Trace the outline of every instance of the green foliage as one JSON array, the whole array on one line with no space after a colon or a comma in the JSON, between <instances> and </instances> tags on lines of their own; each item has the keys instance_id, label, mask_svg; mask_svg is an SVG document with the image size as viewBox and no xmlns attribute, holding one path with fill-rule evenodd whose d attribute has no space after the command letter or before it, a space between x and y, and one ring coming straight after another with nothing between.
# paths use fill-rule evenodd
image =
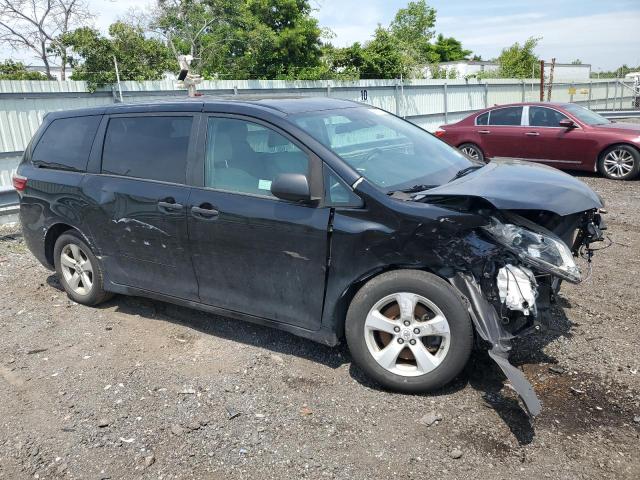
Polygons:
<instances>
[{"instance_id":1,"label":"green foliage","mask_svg":"<svg viewBox=\"0 0 640 480\"><path fill-rule=\"evenodd\" d=\"M462 60L469 56L473 52L463 49L461 42L452 37L445 38L442 34L439 34L432 50L438 57L440 62L446 62Z\"/></svg>"},{"instance_id":2,"label":"green foliage","mask_svg":"<svg viewBox=\"0 0 640 480\"><path fill-rule=\"evenodd\" d=\"M109 38L102 36L97 30L87 27L82 27L62 36L60 40L64 46L71 49L70 64L74 68L72 80L87 80L90 89L94 90L98 87L116 82L116 74L114 64L114 56L117 60L121 80L133 80L137 81L161 79L165 72L177 70L176 64L168 48L158 39L145 37L143 29L121 22L116 22L109 27Z\"/></svg>"},{"instance_id":3,"label":"green foliage","mask_svg":"<svg viewBox=\"0 0 640 480\"><path fill-rule=\"evenodd\" d=\"M16 62L10 59L8 59L3 62L0 62L0 80L44 80L48 78L41 73L27 70L25 65L20 62Z\"/></svg>"},{"instance_id":4,"label":"green foliage","mask_svg":"<svg viewBox=\"0 0 640 480\"><path fill-rule=\"evenodd\" d=\"M507 48L503 49L498 59L499 67L499 72L498 76L504 78L531 78L532 71L535 77L539 77L540 73L539 61L537 56L534 51L539 42L540 38L530 37L522 46L517 42Z\"/></svg>"},{"instance_id":5,"label":"green foliage","mask_svg":"<svg viewBox=\"0 0 640 480\"><path fill-rule=\"evenodd\" d=\"M582 65L583 63L580 59L576 59L571 62L572 65Z\"/></svg>"},{"instance_id":6,"label":"green foliage","mask_svg":"<svg viewBox=\"0 0 640 480\"><path fill-rule=\"evenodd\" d=\"M166 38L175 55L190 54L196 59L192 64L193 69L207 78L233 78L237 79L258 78L295 78L298 74L307 77L319 76L323 70L320 38L323 32L315 18L311 16L309 0L160 0L158 10L152 23L155 29Z\"/></svg>"}]
</instances>

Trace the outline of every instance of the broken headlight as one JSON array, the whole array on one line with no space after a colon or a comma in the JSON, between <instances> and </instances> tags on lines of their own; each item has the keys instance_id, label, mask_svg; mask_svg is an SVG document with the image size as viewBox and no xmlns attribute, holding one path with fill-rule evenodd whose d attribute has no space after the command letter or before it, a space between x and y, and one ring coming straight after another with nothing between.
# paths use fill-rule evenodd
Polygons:
<instances>
[{"instance_id":1,"label":"broken headlight","mask_svg":"<svg viewBox=\"0 0 640 480\"><path fill-rule=\"evenodd\" d=\"M491 224L482 228L496 241L516 254L524 263L574 283L578 283L581 279L580 271L576 265L569 247L558 237L545 233L535 232L513 224L505 224L493 219Z\"/></svg>"}]
</instances>

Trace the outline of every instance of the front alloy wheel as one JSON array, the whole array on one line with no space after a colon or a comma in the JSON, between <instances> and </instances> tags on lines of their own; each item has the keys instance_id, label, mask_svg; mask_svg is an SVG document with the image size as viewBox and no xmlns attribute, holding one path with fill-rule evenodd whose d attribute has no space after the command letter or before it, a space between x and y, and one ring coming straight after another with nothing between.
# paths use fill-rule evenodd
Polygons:
<instances>
[{"instance_id":1,"label":"front alloy wheel","mask_svg":"<svg viewBox=\"0 0 640 480\"><path fill-rule=\"evenodd\" d=\"M407 292L400 292L385 297L375 304L367 316L364 327L367 346L369 351L378 364L390 372L404 376L417 376L431 372L440 365L446 356L449 349L450 329L446 317L434 303L422 296Z\"/></svg>"},{"instance_id":2,"label":"front alloy wheel","mask_svg":"<svg viewBox=\"0 0 640 480\"><path fill-rule=\"evenodd\" d=\"M609 149L602 154L599 165L601 173L606 177L617 180L629 180L637 176L640 169L640 152L630 146L624 145L617 145Z\"/></svg>"},{"instance_id":3,"label":"front alloy wheel","mask_svg":"<svg viewBox=\"0 0 640 480\"><path fill-rule=\"evenodd\" d=\"M353 360L371 378L388 389L412 393L426 392L442 387L456 377L468 360L473 344L473 330L468 312L460 296L449 283L430 273L417 270L395 270L378 275L360 289L350 304L345 325L345 335Z\"/></svg>"}]
</instances>

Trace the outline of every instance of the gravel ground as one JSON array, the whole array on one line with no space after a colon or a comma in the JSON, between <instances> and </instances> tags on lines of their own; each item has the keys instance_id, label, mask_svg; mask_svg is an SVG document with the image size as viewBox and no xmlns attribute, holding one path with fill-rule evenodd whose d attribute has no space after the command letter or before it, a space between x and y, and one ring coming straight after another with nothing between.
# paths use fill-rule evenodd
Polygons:
<instances>
[{"instance_id":1,"label":"gravel ground","mask_svg":"<svg viewBox=\"0 0 640 480\"><path fill-rule=\"evenodd\" d=\"M511 359L529 376L545 406L542 415L530 423L496 365L484 353L476 353L465 372L449 387L433 395L412 396L384 392L366 380L343 347L327 348L285 333L145 299L119 296L98 308L88 308L69 301L53 275L38 264L25 247L16 227L0 227L0 248L0 478L274 478L415 478L464 479L469 478L640 479L640 361L639 357L640 315L637 304L640 296L640 181L616 182L588 175L580 177L606 198L612 247L596 255L591 279L579 286L565 286L554 312L554 326L550 332L518 342Z\"/></svg>"}]
</instances>

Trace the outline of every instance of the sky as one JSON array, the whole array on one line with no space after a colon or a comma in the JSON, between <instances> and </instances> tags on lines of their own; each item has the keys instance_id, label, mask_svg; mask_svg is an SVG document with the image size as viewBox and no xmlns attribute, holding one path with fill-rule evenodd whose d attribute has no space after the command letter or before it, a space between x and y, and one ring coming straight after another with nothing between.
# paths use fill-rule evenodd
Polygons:
<instances>
[{"instance_id":1,"label":"sky","mask_svg":"<svg viewBox=\"0 0 640 480\"><path fill-rule=\"evenodd\" d=\"M615 69L624 63L633 66L640 65L640 0L427 0L437 11L435 31L461 40L464 47L487 59L495 58L503 48L517 42L523 43L529 36L542 37L536 51L540 57L550 61L554 56L559 63L568 63L576 59L592 64L593 72ZM331 43L343 47L356 41L364 42L370 39L378 23L387 26L397 10L407 5L408 0L309 0L322 27L329 27L336 34ZM95 26L106 32L109 25L133 7L143 9L153 4L154 0L89 0L91 8L96 14ZM28 61L24 54L14 56ZM39 63L31 59L28 63Z\"/></svg>"}]
</instances>

